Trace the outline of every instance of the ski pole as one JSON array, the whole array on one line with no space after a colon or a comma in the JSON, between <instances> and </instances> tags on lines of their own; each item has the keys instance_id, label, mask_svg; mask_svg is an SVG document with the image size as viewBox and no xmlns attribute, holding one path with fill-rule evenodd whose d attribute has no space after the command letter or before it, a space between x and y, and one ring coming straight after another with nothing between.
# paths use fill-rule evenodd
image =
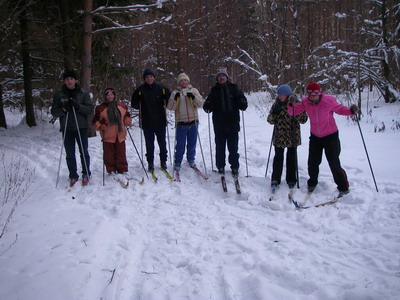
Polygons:
<instances>
[{"instance_id":1,"label":"ski pole","mask_svg":"<svg viewBox=\"0 0 400 300\"><path fill-rule=\"evenodd\" d=\"M103 186L105 186L105 170L104 157L104 153L103 155Z\"/></svg>"},{"instance_id":2,"label":"ski pole","mask_svg":"<svg viewBox=\"0 0 400 300\"><path fill-rule=\"evenodd\" d=\"M173 154L174 166L175 164L176 154L177 136L177 122L179 115L179 105L180 97L178 97L176 102L175 117L175 128L174 145L174 156ZM172 177L175 178L175 167L173 167L173 172Z\"/></svg>"},{"instance_id":3,"label":"ski pole","mask_svg":"<svg viewBox=\"0 0 400 300\"><path fill-rule=\"evenodd\" d=\"M292 142L292 146L295 147L295 164L296 176L297 187L299 190L299 179L298 164L297 147L298 146L295 146L295 140L294 136L295 136L294 130L294 126L295 118L294 110L293 108L292 113L291 128Z\"/></svg>"},{"instance_id":4,"label":"ski pole","mask_svg":"<svg viewBox=\"0 0 400 300\"><path fill-rule=\"evenodd\" d=\"M167 114L165 102L164 103L164 110L166 118L166 123L167 121L166 126L167 136L168 146L169 156L171 164L171 166L173 166L172 163L171 149L170 145L170 141L169 130Z\"/></svg>"},{"instance_id":5,"label":"ski pole","mask_svg":"<svg viewBox=\"0 0 400 300\"><path fill-rule=\"evenodd\" d=\"M362 139L363 145L365 150L369 165L373 179L377 193L378 191L379 193L378 188L375 178L374 174L370 160L367 149L364 139L360 124L357 116L355 116L360 133Z\"/></svg>"},{"instance_id":6,"label":"ski pole","mask_svg":"<svg viewBox=\"0 0 400 300\"><path fill-rule=\"evenodd\" d=\"M79 139L80 141L80 145L81 155L83 158L85 168L86 172L86 174L88 177L89 179L89 172L85 155L82 142L81 134L80 132L78 123L75 109L73 106L72 109L74 114L75 122L78 134Z\"/></svg>"},{"instance_id":7,"label":"ski pole","mask_svg":"<svg viewBox=\"0 0 400 300\"><path fill-rule=\"evenodd\" d=\"M265 173L265 177L267 177L267 173L269 165L270 158L272 146L275 133L275 126L274 126L272 135L271 140L270 146L269 148L269 152L267 160L267 164Z\"/></svg>"},{"instance_id":8,"label":"ski pole","mask_svg":"<svg viewBox=\"0 0 400 300\"><path fill-rule=\"evenodd\" d=\"M141 100L139 103L139 125L140 129L141 143L141 157L143 157L143 136L142 119L142 115L141 104Z\"/></svg>"},{"instance_id":9,"label":"ski pole","mask_svg":"<svg viewBox=\"0 0 400 300\"><path fill-rule=\"evenodd\" d=\"M202 157L205 173L206 176L208 177L205 161L203 152L203 148L202 148L200 136L198 128L198 121L197 119L197 123L195 119L195 122L197 134L198 139L200 148L201 150ZM194 105L193 102L192 98L189 98L190 102L191 103L194 116L196 116L196 110Z\"/></svg>"},{"instance_id":10,"label":"ski pole","mask_svg":"<svg viewBox=\"0 0 400 300\"><path fill-rule=\"evenodd\" d=\"M166 129L167 133L168 147L170 162L171 166L173 166L172 158L171 154L170 139L169 132L168 119L167 121Z\"/></svg>"},{"instance_id":11,"label":"ski pole","mask_svg":"<svg viewBox=\"0 0 400 300\"><path fill-rule=\"evenodd\" d=\"M247 153L246 138L245 129L244 112L242 109L242 121L244 141L245 160L246 166L246 173L247 173L246 177L249 177L248 170Z\"/></svg>"},{"instance_id":12,"label":"ski pole","mask_svg":"<svg viewBox=\"0 0 400 300\"><path fill-rule=\"evenodd\" d=\"M211 138L211 134L210 117L210 113L207 113L208 119L208 125L209 139L210 153L210 157L211 161L212 171L214 171L213 166L214 166L213 163L213 157L212 159L213 155L212 151Z\"/></svg>"},{"instance_id":13,"label":"ski pole","mask_svg":"<svg viewBox=\"0 0 400 300\"><path fill-rule=\"evenodd\" d=\"M149 178L149 177L147 172L144 166L143 160L142 160L141 156L140 156L137 148L132 137L128 127L126 126L127 131L129 135L134 147L140 161L143 169L148 180Z\"/></svg>"},{"instance_id":14,"label":"ski pole","mask_svg":"<svg viewBox=\"0 0 400 300\"><path fill-rule=\"evenodd\" d=\"M65 126L63 134L62 144L60 156L58 167L57 175L56 180L56 188L57 188L60 178L59 174L60 172L60 168L61 162L64 146L66 133L67 123L68 123L69 111L67 111L66 117ZM60 121L61 123L61 120Z\"/></svg>"}]
</instances>

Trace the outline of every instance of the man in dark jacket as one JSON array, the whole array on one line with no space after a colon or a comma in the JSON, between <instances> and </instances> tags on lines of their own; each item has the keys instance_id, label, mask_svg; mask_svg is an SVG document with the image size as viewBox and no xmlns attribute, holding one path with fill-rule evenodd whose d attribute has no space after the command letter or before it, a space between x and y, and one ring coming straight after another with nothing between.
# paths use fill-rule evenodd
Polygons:
<instances>
[{"instance_id":1,"label":"man in dark jacket","mask_svg":"<svg viewBox=\"0 0 400 300\"><path fill-rule=\"evenodd\" d=\"M140 125L144 133L146 148L146 157L147 159L149 172L154 171L154 138L156 136L160 151L159 157L160 155L161 168L166 170L167 168L166 127L167 123L165 107L170 96L170 91L162 85L155 83L155 73L149 69L145 69L143 73L143 79L145 82L134 91L131 102L132 108L139 109L140 117Z\"/></svg>"},{"instance_id":2,"label":"man in dark jacket","mask_svg":"<svg viewBox=\"0 0 400 300\"><path fill-rule=\"evenodd\" d=\"M240 115L239 110L247 110L247 99L237 85L230 82L225 68L219 68L216 78L217 83L211 90L203 107L207 113L213 112L213 116L212 116L214 128L216 148L216 166L220 174L224 174L225 164L225 150L227 145L229 153L228 160L230 164L233 176L238 176L239 166L238 144L240 127Z\"/></svg>"},{"instance_id":3,"label":"man in dark jacket","mask_svg":"<svg viewBox=\"0 0 400 300\"><path fill-rule=\"evenodd\" d=\"M70 186L73 186L78 180L79 176L77 172L77 165L75 157L75 141L77 142L81 157L82 175L82 184L87 186L91 174L90 169L90 157L88 151L88 136L87 132L89 125L88 116L92 113L93 109L89 93L85 92L77 82L77 76L75 70L66 70L63 75L64 84L61 89L55 93L51 110L51 114L55 117L60 118L60 130L63 136L66 153L66 157L67 165L69 170Z\"/></svg>"}]
</instances>

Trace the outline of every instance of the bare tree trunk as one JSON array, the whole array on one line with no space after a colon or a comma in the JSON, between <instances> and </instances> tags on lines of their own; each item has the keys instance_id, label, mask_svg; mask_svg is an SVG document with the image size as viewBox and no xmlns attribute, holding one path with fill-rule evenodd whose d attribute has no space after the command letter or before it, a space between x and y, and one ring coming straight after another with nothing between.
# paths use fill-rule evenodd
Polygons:
<instances>
[{"instance_id":1,"label":"bare tree trunk","mask_svg":"<svg viewBox=\"0 0 400 300\"><path fill-rule=\"evenodd\" d=\"M5 116L4 112L3 99L3 91L1 83L0 86L0 127L7 129L7 125Z\"/></svg>"},{"instance_id":2,"label":"bare tree trunk","mask_svg":"<svg viewBox=\"0 0 400 300\"><path fill-rule=\"evenodd\" d=\"M385 53L386 52L388 52L388 41L387 22L386 1L387 0L383 0L382 2L381 9L382 39L384 46ZM387 82L391 82L390 79L390 67L388 61L388 56L383 54L382 63L383 75ZM394 102L395 100L392 96L392 95L389 89L388 85L387 85L383 87L384 91L384 98L386 103Z\"/></svg>"},{"instance_id":3,"label":"bare tree trunk","mask_svg":"<svg viewBox=\"0 0 400 300\"><path fill-rule=\"evenodd\" d=\"M62 41L64 54L63 52L64 64L65 69L73 69L75 68L74 63L72 38L71 23L69 12L69 5L68 0L60 0L59 4L60 12L62 23L61 27L62 27L63 36Z\"/></svg>"},{"instance_id":4,"label":"bare tree trunk","mask_svg":"<svg viewBox=\"0 0 400 300\"><path fill-rule=\"evenodd\" d=\"M21 52L23 65L24 89L25 96L26 116L26 122L29 127L36 126L33 103L32 90L32 69L31 64L29 44L28 40L29 38L28 27L28 23L26 15L26 0L20 2L21 12L19 16L21 41Z\"/></svg>"},{"instance_id":5,"label":"bare tree trunk","mask_svg":"<svg viewBox=\"0 0 400 300\"><path fill-rule=\"evenodd\" d=\"M93 9L93 0L85 0L84 3L83 29L83 53L81 63L82 67L81 68L81 85L85 91L90 93L91 66L91 61L92 39L92 15L91 13ZM92 125L88 129L88 136L91 137L96 136L96 132ZM90 121L93 117L93 113L89 118Z\"/></svg>"}]
</instances>

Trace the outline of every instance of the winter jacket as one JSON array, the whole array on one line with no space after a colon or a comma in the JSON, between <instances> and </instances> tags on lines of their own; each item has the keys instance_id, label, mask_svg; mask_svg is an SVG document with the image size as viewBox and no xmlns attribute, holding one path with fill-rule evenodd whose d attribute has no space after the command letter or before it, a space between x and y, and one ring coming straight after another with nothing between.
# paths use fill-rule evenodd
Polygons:
<instances>
[{"instance_id":1,"label":"winter jacket","mask_svg":"<svg viewBox=\"0 0 400 300\"><path fill-rule=\"evenodd\" d=\"M166 126L167 123L165 109L166 106L171 93L168 89L159 84L155 83L151 84L144 83L133 92L131 103L132 107L140 110L140 122L142 128L153 128L153 129L161 127Z\"/></svg>"},{"instance_id":2,"label":"winter jacket","mask_svg":"<svg viewBox=\"0 0 400 300\"><path fill-rule=\"evenodd\" d=\"M190 84L188 87L183 89L180 87L173 91L169 99L167 107L170 110L175 110L175 116L176 122L190 122L198 120L198 112L197 108L201 108L204 104L204 100L197 89L192 87ZM192 93L194 97L193 101L187 97L187 93ZM176 100L174 100L176 93L180 93L180 97Z\"/></svg>"},{"instance_id":3,"label":"winter jacket","mask_svg":"<svg viewBox=\"0 0 400 300\"><path fill-rule=\"evenodd\" d=\"M295 147L301 144L301 139L300 124L306 123L308 119L307 114L304 112L294 117L287 113L287 101L282 102L277 98L271 109L267 118L268 123L275 125L274 128L273 141L273 145L277 147L283 148L288 147ZM278 113L274 112L276 106L281 108Z\"/></svg>"},{"instance_id":4,"label":"winter jacket","mask_svg":"<svg viewBox=\"0 0 400 300\"><path fill-rule=\"evenodd\" d=\"M62 103L67 101L71 98L80 104L79 109L75 109L78 126L81 130L89 127L89 123L88 116L92 113L93 109L89 93L85 92L77 83L76 88L72 90L67 89L65 85L60 90L56 92L53 98L53 103L51 109L51 114L55 117L60 117L60 131L64 131L66 119L67 112L64 111ZM76 123L72 108L68 105L67 107L69 112L67 126L67 130L76 130Z\"/></svg>"},{"instance_id":5,"label":"winter jacket","mask_svg":"<svg viewBox=\"0 0 400 300\"><path fill-rule=\"evenodd\" d=\"M338 129L334 119L333 114L334 113L341 115L350 116L354 115L350 110L350 108L342 105L338 103L334 97L330 95L322 94L320 97L320 101L316 104L311 101L308 97L303 98L300 103L294 105L294 114L297 115L301 113L306 112L310 120L310 129L312 134L318 137L324 137L334 133L338 131ZM293 106L289 102L288 107L288 113L291 114L293 113Z\"/></svg>"},{"instance_id":6,"label":"winter jacket","mask_svg":"<svg viewBox=\"0 0 400 300\"><path fill-rule=\"evenodd\" d=\"M208 113L213 111L213 123L215 131L222 131L228 129L236 131L240 131L240 117L239 110L246 110L248 105L247 100L243 93L236 84L234 84L228 81L226 84L220 84L217 82L215 86L211 90L202 108Z\"/></svg>"},{"instance_id":7,"label":"winter jacket","mask_svg":"<svg viewBox=\"0 0 400 300\"><path fill-rule=\"evenodd\" d=\"M104 102L96 107L94 116L93 120L93 124L96 130L99 131L103 142L114 143L118 140L120 143L126 140L126 136L127 132L125 125L129 126L132 122L131 123L130 114L127 105L121 102L117 101L116 105L121 114L121 127L124 129L119 133L117 124L109 125L108 112L107 114L108 106L107 102ZM105 130L101 130L101 124L106 124L107 126Z\"/></svg>"}]
</instances>

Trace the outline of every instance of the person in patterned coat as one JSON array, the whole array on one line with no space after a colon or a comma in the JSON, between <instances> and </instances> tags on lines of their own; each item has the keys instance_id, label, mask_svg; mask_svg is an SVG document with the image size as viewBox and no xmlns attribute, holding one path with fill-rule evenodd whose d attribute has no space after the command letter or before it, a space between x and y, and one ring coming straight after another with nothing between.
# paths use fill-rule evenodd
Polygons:
<instances>
[{"instance_id":1,"label":"person in patterned coat","mask_svg":"<svg viewBox=\"0 0 400 300\"><path fill-rule=\"evenodd\" d=\"M284 149L287 148L286 157L286 181L289 187L294 188L296 181L296 158L297 148L301 143L300 124L306 123L308 119L307 114L303 113L294 117L288 114L287 109L287 105L289 97L293 97L291 88L287 85L282 85L278 87L277 93L278 95L271 109L267 118L268 123L274 125L273 137L272 140L274 146L275 154L273 161L273 170L271 178L271 187L277 187L281 182L281 178L283 169L284 153Z\"/></svg>"}]
</instances>

